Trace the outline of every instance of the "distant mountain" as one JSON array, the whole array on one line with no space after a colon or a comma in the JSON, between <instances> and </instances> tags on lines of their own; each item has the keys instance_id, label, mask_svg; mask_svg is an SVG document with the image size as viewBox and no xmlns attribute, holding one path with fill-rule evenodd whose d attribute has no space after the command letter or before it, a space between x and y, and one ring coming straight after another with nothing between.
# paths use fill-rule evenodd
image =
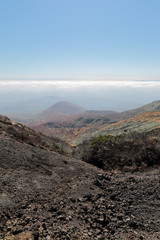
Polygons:
<instances>
[{"instance_id":1,"label":"distant mountain","mask_svg":"<svg viewBox=\"0 0 160 240\"><path fill-rule=\"evenodd\" d=\"M22 117L27 118L32 117L45 109L52 104L62 100L60 97L56 96L45 96L47 97L32 98L29 100L25 100L19 101L19 99L16 101L3 103L1 107L0 105L0 113L3 114L10 116L15 115L13 114L20 116L18 117Z\"/></svg>"},{"instance_id":2,"label":"distant mountain","mask_svg":"<svg viewBox=\"0 0 160 240\"><path fill-rule=\"evenodd\" d=\"M120 121L109 125L105 124L105 125L100 127L97 132L96 132L93 134L100 135L105 135L107 134L118 135L126 133L135 132L145 132L154 130L158 128L159 130L160 128L160 110L158 111L153 111L142 113L139 114L131 118L123 120Z\"/></svg>"},{"instance_id":3,"label":"distant mountain","mask_svg":"<svg viewBox=\"0 0 160 240\"><path fill-rule=\"evenodd\" d=\"M140 108L141 110L143 107L143 111L147 112L150 111L156 111L160 110L160 100L156 100L158 101L154 101L148 104L147 104Z\"/></svg>"},{"instance_id":4,"label":"distant mountain","mask_svg":"<svg viewBox=\"0 0 160 240\"><path fill-rule=\"evenodd\" d=\"M121 113L123 119L124 119L136 116L137 115L143 113L156 111L160 110L160 100L156 101L154 101L139 108L127 111Z\"/></svg>"},{"instance_id":5,"label":"distant mountain","mask_svg":"<svg viewBox=\"0 0 160 240\"><path fill-rule=\"evenodd\" d=\"M69 123L67 127L63 128L63 132L60 127L59 129L58 127L54 129L52 126L48 125L43 125L43 128L41 128L42 132L46 134L48 132L52 131L52 135L57 132L56 136L60 136L64 135L65 139L69 142L74 145L77 145L88 139L102 135L120 135L127 134L133 132L137 132L144 133L158 129L160 129L160 110L158 111L153 111L139 114L131 118L122 120L114 123L108 122L103 119L99 121L95 121L90 122L87 124L81 120L81 125L76 122L76 123L72 129L72 132ZM47 132L47 127L48 127L48 131Z\"/></svg>"},{"instance_id":6,"label":"distant mountain","mask_svg":"<svg viewBox=\"0 0 160 240\"><path fill-rule=\"evenodd\" d=\"M156 101L136 109L120 113L113 112L109 111L86 111L79 114L72 115L72 117L67 117L62 120L54 121L48 121L48 122L33 126L30 126L34 129L40 131L46 135L53 136L57 136L68 141L73 144L77 144L88 138L95 136L107 134L114 134L114 135L126 133L132 131L136 131L141 132L151 130L155 128L160 127L160 109L160 101Z\"/></svg>"},{"instance_id":7,"label":"distant mountain","mask_svg":"<svg viewBox=\"0 0 160 240\"><path fill-rule=\"evenodd\" d=\"M116 122L127 119L131 118L139 114L143 113L152 112L160 110L160 100L156 101L154 101L148 104L142 106L138 108L132 110L128 110L123 112L116 112L108 113L108 115L107 115L110 120L110 122Z\"/></svg>"},{"instance_id":8,"label":"distant mountain","mask_svg":"<svg viewBox=\"0 0 160 240\"><path fill-rule=\"evenodd\" d=\"M65 101L60 101L62 102L57 102L50 107L36 115L34 117L30 116L28 118L24 116L13 115L7 114L12 120L20 122L32 127L37 130L39 130L48 135L48 126L50 126L49 132L54 134L56 128L56 135L59 128L58 133L61 127L64 128L81 128L83 127L92 128L103 126L105 124L112 124L123 120L132 118L139 114L149 112L154 112L160 110L160 101L155 101L151 103L145 105L139 108L122 112L117 112L109 110L88 110L72 103ZM49 124L41 126L39 125L47 123ZM65 132L63 128L63 133Z\"/></svg>"},{"instance_id":9,"label":"distant mountain","mask_svg":"<svg viewBox=\"0 0 160 240\"><path fill-rule=\"evenodd\" d=\"M116 111L108 110L88 110L86 111L84 112L86 113L82 113L84 117L85 116L105 116L105 115L117 113Z\"/></svg>"},{"instance_id":10,"label":"distant mountain","mask_svg":"<svg viewBox=\"0 0 160 240\"><path fill-rule=\"evenodd\" d=\"M49 121L61 118L66 117L70 115L78 114L83 112L87 110L86 109L79 106L66 101L61 101L63 102L58 102L54 104L53 105L42 112L38 114L37 113L36 119L38 119L42 122Z\"/></svg>"},{"instance_id":11,"label":"distant mountain","mask_svg":"<svg viewBox=\"0 0 160 240\"><path fill-rule=\"evenodd\" d=\"M86 111L86 109L79 106L66 101L61 101L63 102L58 102L53 105L41 113L44 114L49 113L53 113L57 112L55 113L71 114L75 114L80 113Z\"/></svg>"}]
</instances>

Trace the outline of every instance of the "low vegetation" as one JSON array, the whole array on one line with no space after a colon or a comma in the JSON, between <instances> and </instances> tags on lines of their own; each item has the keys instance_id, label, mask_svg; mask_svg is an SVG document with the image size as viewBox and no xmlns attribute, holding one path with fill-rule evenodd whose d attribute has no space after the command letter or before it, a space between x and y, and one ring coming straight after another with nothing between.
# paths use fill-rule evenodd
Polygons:
<instances>
[{"instance_id":1,"label":"low vegetation","mask_svg":"<svg viewBox=\"0 0 160 240\"><path fill-rule=\"evenodd\" d=\"M104 169L133 169L133 170L138 168L156 165L160 164L160 129L147 133L136 133L136 132L124 135L116 136L109 135L101 136L95 138L91 140L87 148L87 144L85 142L85 149L82 155L83 160L87 162L97 166Z\"/></svg>"},{"instance_id":2,"label":"low vegetation","mask_svg":"<svg viewBox=\"0 0 160 240\"><path fill-rule=\"evenodd\" d=\"M3 134L19 142L28 144L32 146L51 151L54 151L63 155L69 155L70 151L71 153L71 148L68 143L67 143L61 139L56 137L50 137L46 136L27 127L19 123L15 123L13 122L8 118L0 115L0 135Z\"/></svg>"}]
</instances>

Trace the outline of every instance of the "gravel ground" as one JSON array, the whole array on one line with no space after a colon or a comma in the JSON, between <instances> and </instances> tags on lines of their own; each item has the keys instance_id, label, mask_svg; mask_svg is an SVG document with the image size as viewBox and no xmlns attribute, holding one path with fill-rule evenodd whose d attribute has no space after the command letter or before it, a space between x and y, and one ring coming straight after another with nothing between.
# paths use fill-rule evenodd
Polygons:
<instances>
[{"instance_id":1,"label":"gravel ground","mask_svg":"<svg viewBox=\"0 0 160 240\"><path fill-rule=\"evenodd\" d=\"M67 158L56 153L50 152L15 141L4 134L0 134L0 139L0 239L8 240L39 240L43 239L48 240L54 239L79 240L144 240L155 240L160 239L160 168L153 168L132 172L118 173L105 172L93 166L87 164L79 160Z\"/></svg>"}]
</instances>

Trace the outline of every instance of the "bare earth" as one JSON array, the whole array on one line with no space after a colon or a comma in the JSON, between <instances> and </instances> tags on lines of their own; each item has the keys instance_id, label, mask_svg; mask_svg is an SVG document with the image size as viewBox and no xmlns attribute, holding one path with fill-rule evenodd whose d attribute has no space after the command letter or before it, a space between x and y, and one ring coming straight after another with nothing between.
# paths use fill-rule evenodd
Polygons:
<instances>
[{"instance_id":1,"label":"bare earth","mask_svg":"<svg viewBox=\"0 0 160 240\"><path fill-rule=\"evenodd\" d=\"M81 240L117 240L121 239L126 240L155 240L160 239L160 168L151 168L135 172L117 173L107 173L83 162L78 160L65 157L58 154L30 146L24 143L20 143L2 134L0 138L0 239L8 240L37 240L44 239L48 240L52 239Z\"/></svg>"}]
</instances>

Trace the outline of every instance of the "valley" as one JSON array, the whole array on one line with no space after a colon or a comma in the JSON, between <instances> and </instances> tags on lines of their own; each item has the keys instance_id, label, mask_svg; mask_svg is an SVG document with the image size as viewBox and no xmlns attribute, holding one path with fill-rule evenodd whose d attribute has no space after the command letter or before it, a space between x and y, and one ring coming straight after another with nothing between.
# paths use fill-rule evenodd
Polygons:
<instances>
[{"instance_id":1,"label":"valley","mask_svg":"<svg viewBox=\"0 0 160 240\"><path fill-rule=\"evenodd\" d=\"M159 216L157 209L159 202L158 198L159 190L159 170L154 168L146 171L141 171L139 177L139 172L125 174L105 172L83 162L77 160L66 158L54 153L51 153L8 140L0 138L0 147L6 150L1 151L1 190L1 198L0 202L1 212L1 228L0 233L1 239L11 240L12 239L78 239L76 240L87 239L159 239Z\"/></svg>"},{"instance_id":2,"label":"valley","mask_svg":"<svg viewBox=\"0 0 160 240\"><path fill-rule=\"evenodd\" d=\"M120 113L105 110L101 111L88 110L81 113L64 115L63 113L58 113L63 115L58 117L56 112L53 118L48 118L43 119L43 122L39 124L42 119L36 119L32 121L28 121L26 124L37 131L41 132L46 135L59 137L67 142L72 145L76 145L81 144L84 140L92 138L100 135L104 135L108 134L117 135L124 134L136 131L141 132L150 131L160 126L160 100L152 103L145 105L137 109L132 110Z\"/></svg>"},{"instance_id":3,"label":"valley","mask_svg":"<svg viewBox=\"0 0 160 240\"><path fill-rule=\"evenodd\" d=\"M50 240L54 239L59 240L63 239L68 240L120 240L158 240L160 235L159 222L160 217L159 213L160 195L159 187L160 179L160 133L159 128L160 114L157 108L152 111L136 112L119 113L103 111L88 111L65 113L65 118L28 126L18 123L4 116L0 116L0 194L0 207L1 211L0 218L0 239L9 240Z\"/></svg>"}]
</instances>

